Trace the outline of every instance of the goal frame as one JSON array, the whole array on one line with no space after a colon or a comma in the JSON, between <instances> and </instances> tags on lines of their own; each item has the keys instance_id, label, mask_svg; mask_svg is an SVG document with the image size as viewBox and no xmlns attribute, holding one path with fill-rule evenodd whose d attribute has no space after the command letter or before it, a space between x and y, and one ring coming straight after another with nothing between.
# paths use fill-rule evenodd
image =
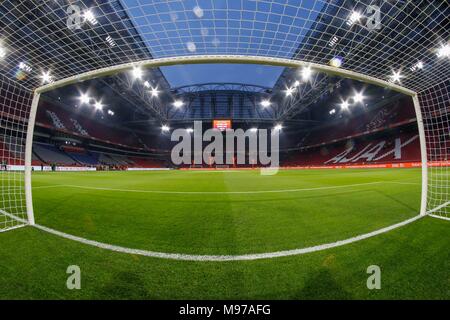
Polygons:
<instances>
[{"instance_id":1,"label":"goal frame","mask_svg":"<svg viewBox=\"0 0 450 320\"><path fill-rule=\"evenodd\" d=\"M421 202L419 216L425 216L427 212L428 173L426 141L422 114L417 92L411 90L400 85L360 73L327 65L298 60L280 58L257 56L227 55L200 55L196 56L183 56L145 60L117 65L93 70L69 77L42 86L35 89L30 112L27 130L25 153L25 195L28 221L29 225L35 225L34 213L32 195L32 181L31 177L32 169L32 149L34 130L37 110L41 94L59 88L72 84L91 79L103 77L111 75L138 67L146 68L188 64L220 64L224 63L243 64L255 64L275 66L295 68L304 67L309 67L313 70L325 73L331 75L338 76L384 87L411 97L413 101L416 116L420 142L422 177Z\"/></svg>"}]
</instances>

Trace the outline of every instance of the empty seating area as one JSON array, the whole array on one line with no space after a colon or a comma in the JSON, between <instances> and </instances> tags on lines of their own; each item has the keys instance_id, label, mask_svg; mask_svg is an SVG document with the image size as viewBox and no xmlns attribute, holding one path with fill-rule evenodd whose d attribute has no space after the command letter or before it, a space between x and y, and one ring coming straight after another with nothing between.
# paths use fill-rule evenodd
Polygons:
<instances>
[{"instance_id":1,"label":"empty seating area","mask_svg":"<svg viewBox=\"0 0 450 320\"><path fill-rule=\"evenodd\" d=\"M35 153L37 157L47 164L66 165L66 166L77 165L77 162L62 151L52 145L38 144L33 144L33 153Z\"/></svg>"},{"instance_id":2,"label":"empty seating area","mask_svg":"<svg viewBox=\"0 0 450 320\"><path fill-rule=\"evenodd\" d=\"M305 147L310 146L320 145L332 142L364 135L375 132L379 132L389 128L398 127L416 121L414 107L411 99L405 98L381 108L376 109L368 112L365 112L353 117L347 115L340 119L334 121L311 131L307 133L307 137L301 137L301 142L299 146Z\"/></svg>"},{"instance_id":3,"label":"empty seating area","mask_svg":"<svg viewBox=\"0 0 450 320\"><path fill-rule=\"evenodd\" d=\"M421 162L419 137L417 133L398 133L389 136L376 138L364 137L357 139L351 139L344 142L309 148L296 151L290 151L283 163L284 166L315 166L338 165L375 164L415 162Z\"/></svg>"},{"instance_id":4,"label":"empty seating area","mask_svg":"<svg viewBox=\"0 0 450 320\"><path fill-rule=\"evenodd\" d=\"M36 125L61 131L84 137L90 137L92 139L136 149L145 149L145 146L136 137L132 132L122 129L116 127L112 127L94 119L93 115L90 117L75 110L71 112L61 106L54 105L48 102L44 102L38 109L36 121Z\"/></svg>"}]
</instances>

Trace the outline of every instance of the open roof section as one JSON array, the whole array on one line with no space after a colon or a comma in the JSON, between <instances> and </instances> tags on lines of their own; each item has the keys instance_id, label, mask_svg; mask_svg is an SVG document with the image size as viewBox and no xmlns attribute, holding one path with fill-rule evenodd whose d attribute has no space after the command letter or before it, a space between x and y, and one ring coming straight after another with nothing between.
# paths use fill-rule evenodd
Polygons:
<instances>
[{"instance_id":1,"label":"open roof section","mask_svg":"<svg viewBox=\"0 0 450 320\"><path fill-rule=\"evenodd\" d=\"M167 80L170 84L172 88L212 82L231 83L243 83L273 88L277 80L285 68L283 67L263 65L243 64L190 64L186 65L179 65L163 67L159 68Z\"/></svg>"},{"instance_id":2,"label":"open roof section","mask_svg":"<svg viewBox=\"0 0 450 320\"><path fill-rule=\"evenodd\" d=\"M288 58L292 57L324 5L323 1L304 1L294 0L272 1L237 0L157 0L153 1L133 0L120 0L155 58L186 55L219 54L261 55Z\"/></svg>"},{"instance_id":3,"label":"open roof section","mask_svg":"<svg viewBox=\"0 0 450 320\"><path fill-rule=\"evenodd\" d=\"M177 55L208 54L221 54L270 55L291 58L314 22L324 4L320 2L291 0L276 2L228 0L194 0L158 1L148 2L140 0L120 0L137 29L155 58ZM273 87L284 69L280 67L249 65L202 65L186 65L160 68L172 87L209 82L238 82Z\"/></svg>"}]
</instances>

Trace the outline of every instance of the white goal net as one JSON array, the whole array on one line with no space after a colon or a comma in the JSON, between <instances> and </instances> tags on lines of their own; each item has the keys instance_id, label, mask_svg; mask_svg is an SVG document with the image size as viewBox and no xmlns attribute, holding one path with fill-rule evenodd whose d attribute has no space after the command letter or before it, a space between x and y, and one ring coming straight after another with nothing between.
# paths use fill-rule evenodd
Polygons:
<instances>
[{"instance_id":1,"label":"white goal net","mask_svg":"<svg viewBox=\"0 0 450 320\"><path fill-rule=\"evenodd\" d=\"M427 147L428 163L428 183L427 206L428 212L439 217L450 219L450 80L446 80L439 84L421 92L419 98L422 110Z\"/></svg>"},{"instance_id":2,"label":"white goal net","mask_svg":"<svg viewBox=\"0 0 450 320\"><path fill-rule=\"evenodd\" d=\"M25 224L26 212L23 165L25 160L24 147L33 91L38 87L87 72L122 64L154 59L204 55L244 56L291 59L338 68L399 85L418 94L423 113L429 165L427 211L441 218L449 218L449 180L450 20L450 8L448 1L436 0L392 1L358 0L159 0L152 1L136 0L57 0L5 0L0 2L0 138L1 164L0 232ZM154 109L163 108L148 100L148 91L142 86L142 104ZM311 91L317 100L330 89L326 84ZM322 81L329 81L330 76L325 76Z\"/></svg>"},{"instance_id":3,"label":"white goal net","mask_svg":"<svg viewBox=\"0 0 450 320\"><path fill-rule=\"evenodd\" d=\"M0 163L1 187L0 210L0 231L4 231L24 225L27 219L27 214L25 198L24 177L25 142L29 113L32 97L32 93L14 82L0 75Z\"/></svg>"}]
</instances>

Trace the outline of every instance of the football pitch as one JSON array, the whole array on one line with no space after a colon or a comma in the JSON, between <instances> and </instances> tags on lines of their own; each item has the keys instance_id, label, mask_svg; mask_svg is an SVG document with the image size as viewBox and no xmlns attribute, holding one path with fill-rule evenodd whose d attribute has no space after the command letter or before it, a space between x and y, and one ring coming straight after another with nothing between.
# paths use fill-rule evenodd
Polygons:
<instances>
[{"instance_id":1,"label":"football pitch","mask_svg":"<svg viewBox=\"0 0 450 320\"><path fill-rule=\"evenodd\" d=\"M33 197L36 223L63 233L99 243L150 252L196 256L243 256L261 254L263 259L238 261L188 261L116 252L68 239L30 227L0 234L0 296L7 298L94 298L189 299L314 299L319 298L342 299L404 299L409 298L450 299L450 264L448 222L427 217L382 234L329 249L296 255L263 258L265 254L315 247L357 237L400 223L416 216L420 205L421 177L419 169L369 169L323 170L282 170L275 176L263 176L256 170L193 171L63 172L33 173ZM82 289L71 291L66 288L67 265L79 265L82 272ZM379 265L382 271L382 290L367 290L367 267L371 265Z\"/></svg>"}]
</instances>

